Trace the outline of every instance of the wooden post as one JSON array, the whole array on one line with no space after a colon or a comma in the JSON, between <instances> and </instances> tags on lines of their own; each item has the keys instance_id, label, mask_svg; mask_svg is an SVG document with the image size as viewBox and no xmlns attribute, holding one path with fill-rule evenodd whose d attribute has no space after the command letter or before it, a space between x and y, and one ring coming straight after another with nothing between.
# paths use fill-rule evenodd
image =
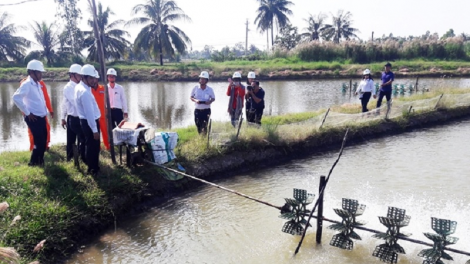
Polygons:
<instances>
[{"instance_id":1,"label":"wooden post","mask_svg":"<svg viewBox=\"0 0 470 264\"><path fill-rule=\"evenodd\" d=\"M413 106L410 106L409 109L408 113L411 113Z\"/></svg>"},{"instance_id":2,"label":"wooden post","mask_svg":"<svg viewBox=\"0 0 470 264\"><path fill-rule=\"evenodd\" d=\"M316 243L321 244L322 231L323 223L323 201L324 191L321 191L325 189L326 181L326 176L322 176L320 177L319 194L319 198L317 216L317 224Z\"/></svg>"},{"instance_id":3,"label":"wooden post","mask_svg":"<svg viewBox=\"0 0 470 264\"><path fill-rule=\"evenodd\" d=\"M418 87L419 77L417 77L415 85L415 91L418 92Z\"/></svg>"}]
</instances>

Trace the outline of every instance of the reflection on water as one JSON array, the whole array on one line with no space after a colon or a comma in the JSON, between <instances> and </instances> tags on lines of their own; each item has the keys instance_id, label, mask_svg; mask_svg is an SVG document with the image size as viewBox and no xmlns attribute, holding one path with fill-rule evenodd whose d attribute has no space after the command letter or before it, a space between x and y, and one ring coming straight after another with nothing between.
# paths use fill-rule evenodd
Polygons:
<instances>
[{"instance_id":1,"label":"reflection on water","mask_svg":"<svg viewBox=\"0 0 470 264\"><path fill-rule=\"evenodd\" d=\"M88 264L115 263L260 263L349 263L358 264L382 262L371 256L375 246L384 242L373 238L371 233L357 231L363 240L355 242L354 251L344 251L327 245L335 231L323 229L323 245L316 245L314 227L309 231L300 253L296 257L292 256L300 238L280 232L285 220L278 218L279 211L209 186L202 186L197 189L174 198L139 216L119 222L117 230L108 232L86 247L84 253L75 255L68 263ZM359 219L367 221L367 227L385 231L385 227L380 224L377 217L386 215L388 206L403 208L411 218L410 225L402 230L413 234L412 238L430 242L422 233L431 231L430 216L458 221L455 236L461 238L453 248L470 251L470 194L466 187L470 173L468 169L470 120L446 126L372 140L361 145L347 147L331 178L325 194L325 217L340 220L331 208L341 208L341 198L357 199L368 207ZM319 176L326 174L337 156L337 152L328 152L321 155L300 160L265 170L215 181L219 184L277 205L283 205L283 197L292 197L292 188L302 188L317 193ZM407 254L399 256L399 263L423 263L417 254L426 247L402 241ZM456 263L463 263L470 258L450 252Z\"/></svg>"},{"instance_id":2,"label":"reflection on water","mask_svg":"<svg viewBox=\"0 0 470 264\"><path fill-rule=\"evenodd\" d=\"M129 116L131 120L143 123L148 126L164 129L194 125L193 117L194 105L189 98L191 90L198 83L166 82L156 82L154 83L122 83L128 98L129 106ZM358 98L341 93L341 85L347 80L314 80L310 81L294 81L262 82L261 85L266 92L266 104L265 115L279 115L289 113L311 111L348 102L358 103ZM0 131L2 140L0 151L28 149L29 145L26 132L26 125L22 119L20 112L10 99L19 83L0 83L1 107L2 113L0 117L2 126ZM51 144L64 143L66 139L65 130L61 127L59 118L63 87L66 83L48 83L48 90L56 116L51 125ZM228 98L225 93L227 88L227 82L210 82L209 84L214 90L217 99L212 105L212 119L218 121L229 121L227 112ZM420 87L470 87L470 79L420 79ZM396 83L415 83L413 79L401 79Z\"/></svg>"}]
</instances>

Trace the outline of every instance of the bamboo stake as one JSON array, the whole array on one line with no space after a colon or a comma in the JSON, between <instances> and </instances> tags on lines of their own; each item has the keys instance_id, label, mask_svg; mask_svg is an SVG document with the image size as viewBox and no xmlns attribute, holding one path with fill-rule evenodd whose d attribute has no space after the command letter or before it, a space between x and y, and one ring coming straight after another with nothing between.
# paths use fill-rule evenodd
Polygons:
<instances>
[{"instance_id":1,"label":"bamboo stake","mask_svg":"<svg viewBox=\"0 0 470 264\"><path fill-rule=\"evenodd\" d=\"M209 122L207 134L207 147L208 149L210 145L210 141L211 125L212 121L213 120L209 119Z\"/></svg>"},{"instance_id":2,"label":"bamboo stake","mask_svg":"<svg viewBox=\"0 0 470 264\"><path fill-rule=\"evenodd\" d=\"M440 101L441 101L442 98L444 94L441 94L441 95L436 104L434 108L435 109L437 109L438 106Z\"/></svg>"},{"instance_id":3,"label":"bamboo stake","mask_svg":"<svg viewBox=\"0 0 470 264\"><path fill-rule=\"evenodd\" d=\"M243 116L241 116L240 119L237 132L236 136L236 140L238 140L239 135L240 131L243 121Z\"/></svg>"},{"instance_id":4,"label":"bamboo stake","mask_svg":"<svg viewBox=\"0 0 470 264\"><path fill-rule=\"evenodd\" d=\"M327 177L324 185L320 192L320 196L323 195L325 189L327 185L331 175L335 167L339 161L342 155L347 138L348 132L349 132L349 128L348 128L345 133L340 151L336 160L331 168ZM314 207L311 211L304 230L300 241L295 251L294 255L298 253L305 237L309 224L314 212L316 209L319 203L320 199L318 198L315 203Z\"/></svg>"},{"instance_id":5,"label":"bamboo stake","mask_svg":"<svg viewBox=\"0 0 470 264\"><path fill-rule=\"evenodd\" d=\"M325 115L319 128L321 129L324 123L325 122L328 115L330 111L330 109L329 107Z\"/></svg>"}]
</instances>

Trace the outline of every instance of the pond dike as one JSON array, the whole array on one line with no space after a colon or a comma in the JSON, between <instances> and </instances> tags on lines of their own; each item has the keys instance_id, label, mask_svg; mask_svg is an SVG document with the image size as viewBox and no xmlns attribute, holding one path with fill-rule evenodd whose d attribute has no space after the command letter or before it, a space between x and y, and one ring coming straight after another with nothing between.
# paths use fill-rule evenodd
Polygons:
<instances>
[{"instance_id":1,"label":"pond dike","mask_svg":"<svg viewBox=\"0 0 470 264\"><path fill-rule=\"evenodd\" d=\"M326 151L339 151L345 132L347 127L327 128L313 136L300 142L279 146L270 144L256 149L244 150L234 150L224 155L205 159L197 163L183 163L186 173L210 181L216 179L231 177L237 174L261 169L281 164L297 158L301 158L311 155L320 154ZM129 219L159 204L202 185L200 182L186 178L176 181L169 181L158 175L147 175L146 186L137 193L114 198L110 203L111 211L117 212L114 216L108 213L100 215L101 221L89 221L77 223L79 227L70 228L77 231L76 235L77 243L75 249L89 242L105 230L119 224L120 220ZM470 107L460 107L458 108L437 110L429 112L412 114L392 120L382 120L351 127L347 139L346 146L365 143L370 139L403 133L415 129L441 125L453 121L470 118ZM58 254L58 252L50 252L50 254Z\"/></svg>"}]
</instances>

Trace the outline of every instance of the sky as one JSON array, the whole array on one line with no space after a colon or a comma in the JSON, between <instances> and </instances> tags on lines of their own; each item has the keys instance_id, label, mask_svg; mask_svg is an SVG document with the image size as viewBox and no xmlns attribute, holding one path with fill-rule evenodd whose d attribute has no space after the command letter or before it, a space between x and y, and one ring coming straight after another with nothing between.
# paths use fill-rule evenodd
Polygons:
<instances>
[{"instance_id":1,"label":"sky","mask_svg":"<svg viewBox=\"0 0 470 264\"><path fill-rule=\"evenodd\" d=\"M299 32L303 32L308 24L304 21L310 14L316 15L320 12L330 15L326 22L331 20L331 14L335 14L340 10L352 12L353 26L361 31L358 35L361 39L368 40L374 30L374 36L378 37L392 33L396 36L422 35L428 30L432 33L436 32L441 36L452 27L457 35L463 32L470 33L470 25L468 15L470 8L470 1L464 0L448 0L444 1L430 0L396 0L392 1L362 0L290 0L293 4L290 8L294 14L289 17L292 24L299 28ZM257 0L239 0L235 1L221 0L175 0L178 5L190 17L191 21L181 21L174 23L189 36L194 50L201 50L206 44L218 49L227 46L233 46L237 43L241 42L245 43L245 24L248 19L250 29L248 37L249 45L253 44L261 49L266 49L266 35L257 31L254 22L258 5ZM46 21L50 23L65 24L55 17L57 4L52 0L41 0L13 6L1 6L1 4L19 3L24 0L0 0L0 13L5 11L12 15L11 23L27 26L33 21ZM133 16L130 11L137 4L144 3L148 0L101 0L102 4L111 8L115 15L110 18L111 22L118 19L130 20ZM83 29L87 28L86 21L89 17L86 0L79 0L79 6L82 10L83 18L80 25ZM123 28L131 34L130 41L133 41L139 30L138 26ZM32 41L33 36L29 29L19 33Z\"/></svg>"}]
</instances>

